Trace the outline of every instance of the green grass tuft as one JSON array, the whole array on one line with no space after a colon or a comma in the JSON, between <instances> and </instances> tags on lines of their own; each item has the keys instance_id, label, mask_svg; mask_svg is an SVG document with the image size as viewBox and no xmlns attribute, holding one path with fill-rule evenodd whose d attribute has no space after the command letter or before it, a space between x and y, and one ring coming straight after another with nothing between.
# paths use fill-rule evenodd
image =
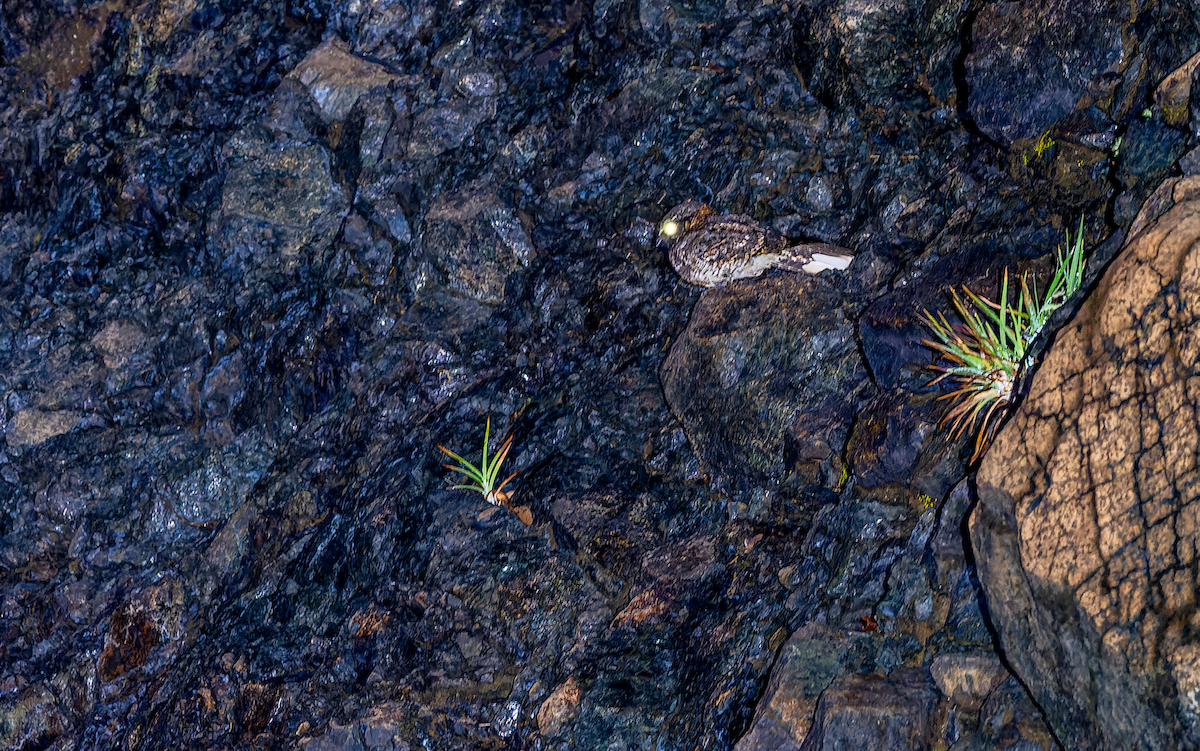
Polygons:
<instances>
[{"instance_id":1,"label":"green grass tuft","mask_svg":"<svg viewBox=\"0 0 1200 751\"><path fill-rule=\"evenodd\" d=\"M512 446L512 436L508 437L489 463L488 448L490 436L490 417L486 421L485 433L480 464L477 466L459 455L440 445L438 449L458 462L458 465L445 464L441 466L463 475L472 482L454 485L447 489L454 490L460 489L478 492L492 505L508 505L512 494L504 491L503 487L517 475L516 471L497 486L496 481L502 464L506 458Z\"/></svg>"},{"instance_id":2,"label":"green grass tuft","mask_svg":"<svg viewBox=\"0 0 1200 751\"><path fill-rule=\"evenodd\" d=\"M922 340L945 364L934 363L928 367L939 374L930 385L947 380L957 388L937 400L950 400L951 406L939 426L950 424L956 440L968 429L979 425L971 461L976 460L990 443L1011 402L1015 385L1031 365L1030 349L1054 312L1067 303L1081 288L1083 273L1083 222L1081 218L1074 242L1067 231L1067 251L1058 253L1056 271L1044 293L1038 293L1036 278L1030 274L1023 274L1015 300L1009 301L1009 273L1004 271L999 302L995 302L962 287L967 302L952 288L951 298L959 320L953 324L940 312L935 316L925 309L924 322L935 338Z\"/></svg>"}]
</instances>

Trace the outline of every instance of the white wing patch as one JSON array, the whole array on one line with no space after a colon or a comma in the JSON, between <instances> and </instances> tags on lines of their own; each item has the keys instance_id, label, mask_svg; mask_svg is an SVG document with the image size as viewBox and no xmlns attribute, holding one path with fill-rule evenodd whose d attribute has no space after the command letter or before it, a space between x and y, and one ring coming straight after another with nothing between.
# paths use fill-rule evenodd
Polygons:
<instances>
[{"instance_id":1,"label":"white wing patch","mask_svg":"<svg viewBox=\"0 0 1200 751\"><path fill-rule=\"evenodd\" d=\"M815 274L825 270L845 270L853 260L853 256L838 255L819 253L813 253L810 260L801 267L806 273Z\"/></svg>"}]
</instances>

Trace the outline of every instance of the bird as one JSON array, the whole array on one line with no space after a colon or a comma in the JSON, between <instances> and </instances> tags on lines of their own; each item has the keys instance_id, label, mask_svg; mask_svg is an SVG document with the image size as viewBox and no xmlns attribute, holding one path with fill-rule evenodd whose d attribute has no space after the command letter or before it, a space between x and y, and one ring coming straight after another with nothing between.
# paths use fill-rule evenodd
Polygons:
<instances>
[{"instance_id":1,"label":"bird","mask_svg":"<svg viewBox=\"0 0 1200 751\"><path fill-rule=\"evenodd\" d=\"M738 214L720 214L708 205L690 198L670 211L660 225L660 235L670 243L668 259L685 282L704 287L715 287L730 281L757 277L772 268L815 274L828 269L845 270L854 258L845 248L820 242L791 244L787 238L762 226L749 216Z\"/></svg>"}]
</instances>

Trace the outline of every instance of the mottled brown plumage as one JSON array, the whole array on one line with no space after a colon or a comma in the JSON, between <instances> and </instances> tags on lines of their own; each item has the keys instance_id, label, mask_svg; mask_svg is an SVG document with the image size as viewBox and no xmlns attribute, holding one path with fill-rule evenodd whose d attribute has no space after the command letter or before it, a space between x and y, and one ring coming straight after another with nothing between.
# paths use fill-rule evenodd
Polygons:
<instances>
[{"instance_id":1,"label":"mottled brown plumage","mask_svg":"<svg viewBox=\"0 0 1200 751\"><path fill-rule=\"evenodd\" d=\"M718 215L710 206L689 199L670 211L660 227L661 234L671 243L668 255L672 265L685 281L708 288L733 280L757 277L771 268L814 273L827 269L845 269L854 258L846 249L823 243L803 243L791 245L788 240L745 215Z\"/></svg>"}]
</instances>

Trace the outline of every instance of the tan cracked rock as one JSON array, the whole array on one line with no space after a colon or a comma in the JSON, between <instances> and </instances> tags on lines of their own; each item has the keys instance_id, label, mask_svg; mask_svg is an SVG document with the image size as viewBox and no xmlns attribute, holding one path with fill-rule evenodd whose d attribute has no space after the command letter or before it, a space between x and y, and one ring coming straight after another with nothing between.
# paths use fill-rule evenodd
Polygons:
<instances>
[{"instance_id":1,"label":"tan cracked rock","mask_svg":"<svg viewBox=\"0 0 1200 751\"><path fill-rule=\"evenodd\" d=\"M558 686L542 704L537 715L537 720L539 731L543 736L554 737L560 734L566 724L578 714L579 705L582 699L582 692L575 679L572 675L565 682Z\"/></svg>"},{"instance_id":2,"label":"tan cracked rock","mask_svg":"<svg viewBox=\"0 0 1200 751\"><path fill-rule=\"evenodd\" d=\"M1200 644L1196 601L1200 499L1197 464L1200 441L1200 200L1196 199L1200 178L1187 178L1172 186L1178 202L1157 217L1134 224L1147 228L1129 241L1072 321L1061 330L1034 377L1028 395L983 462L978 477L980 503L970 519L971 534L990 610L1009 660L1045 710L1061 741L1070 749L1158 749L1200 741Z\"/></svg>"},{"instance_id":3,"label":"tan cracked rock","mask_svg":"<svg viewBox=\"0 0 1200 751\"><path fill-rule=\"evenodd\" d=\"M328 39L307 55L304 59L288 76L302 83L319 106L322 115L328 120L337 121L345 119L361 95L373 87L384 86L401 77L379 64L374 63L352 54L345 43L335 37Z\"/></svg>"},{"instance_id":4,"label":"tan cracked rock","mask_svg":"<svg viewBox=\"0 0 1200 751\"><path fill-rule=\"evenodd\" d=\"M930 667L930 672L935 684L940 692L961 707L977 711L989 694L1002 683L1009 674L1000 661L992 652L981 654L948 654L936 656Z\"/></svg>"},{"instance_id":5,"label":"tan cracked rock","mask_svg":"<svg viewBox=\"0 0 1200 751\"><path fill-rule=\"evenodd\" d=\"M6 439L9 448L21 449L39 445L68 432L85 416L81 412L70 410L49 410L27 409L18 413L7 428Z\"/></svg>"}]
</instances>

